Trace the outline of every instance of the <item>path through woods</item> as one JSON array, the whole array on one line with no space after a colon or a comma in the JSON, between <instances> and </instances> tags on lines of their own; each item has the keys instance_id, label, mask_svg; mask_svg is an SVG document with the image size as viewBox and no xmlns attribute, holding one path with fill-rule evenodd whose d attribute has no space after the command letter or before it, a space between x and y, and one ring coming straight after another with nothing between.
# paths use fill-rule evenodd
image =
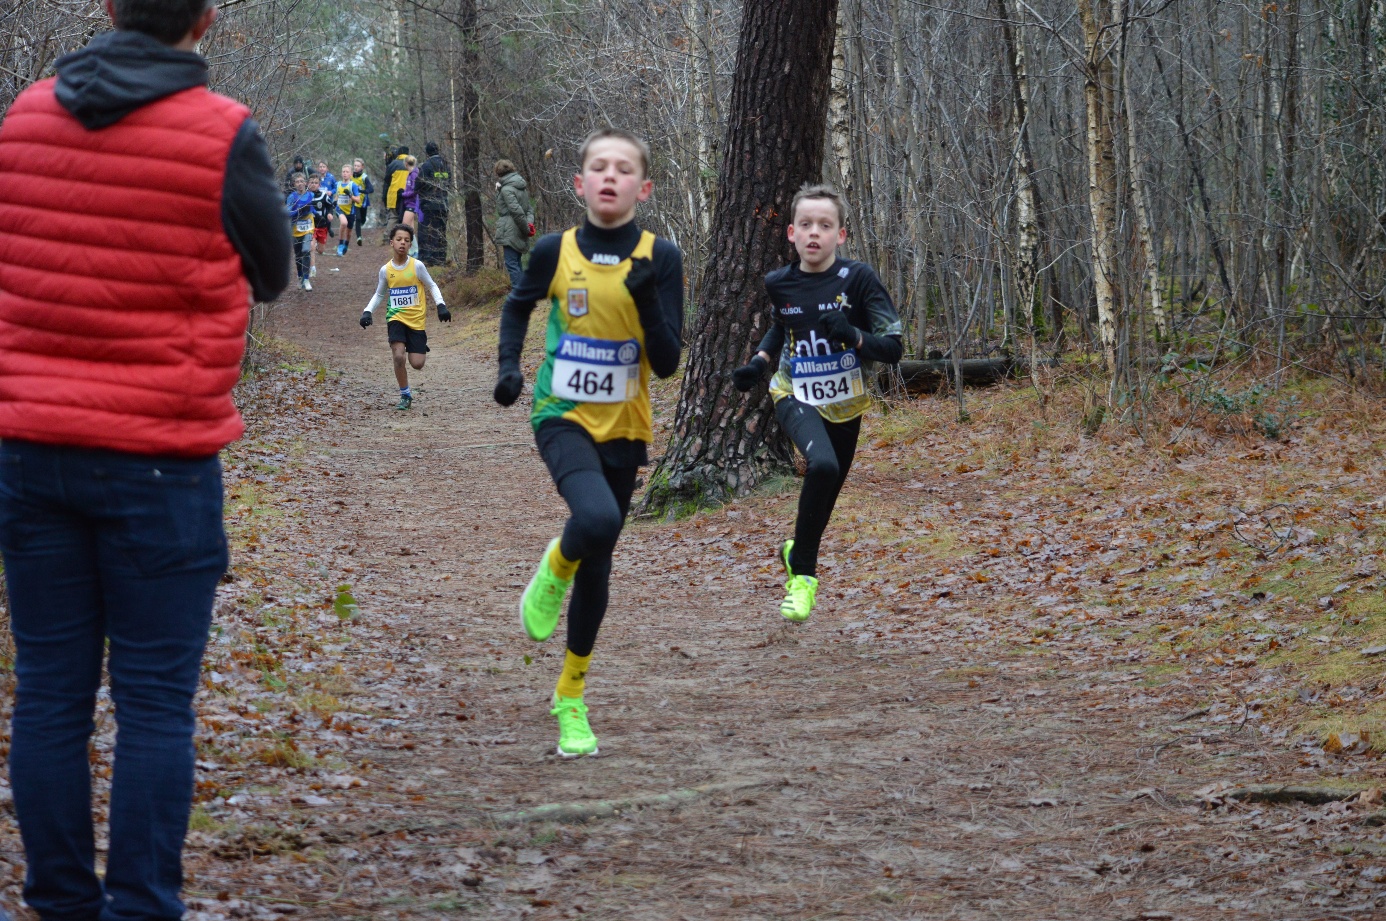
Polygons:
<instances>
[{"instance_id":1,"label":"path through woods","mask_svg":"<svg viewBox=\"0 0 1386 921\"><path fill-rule=\"evenodd\" d=\"M883 439L877 418L827 541L819 611L801 628L781 623L775 545L793 521L793 488L674 523L632 522L618 549L612 604L587 687L601 757L560 762L547 706L562 652L558 639L537 647L522 637L515 606L535 560L565 514L531 442L524 403L507 411L491 403L495 308L462 310L452 329L429 322L434 349L411 413L397 413L383 329L356 326L385 250L370 243L341 260L326 256L314 293L290 293L277 309L274 332L296 350L242 389L251 429L228 463L228 515L235 548L201 698L199 801L188 850L193 918L874 919L1369 918L1386 906L1382 830L1360 824L1373 810L1371 793L1355 802L1259 804L1226 799L1228 787L1273 782L1379 785L1380 762L1309 756L1279 735L1259 731L1258 705L1226 707L1185 672L1150 664L1140 644L1158 617L1139 611L1087 630L1064 579L1112 550L1075 531L1083 508L1059 508L1043 531L1057 556L1027 559L1019 539L1047 501L1038 467L981 478L958 466L911 462L925 447ZM15 896L20 854L11 822L1 843ZM963 523L979 536L1014 527L1010 539L957 545ZM1035 632L1035 613L1069 609L1057 629ZM97 741L98 772L109 762L110 718ZM1095 591L1131 591L1119 577Z\"/></svg>"}]
</instances>

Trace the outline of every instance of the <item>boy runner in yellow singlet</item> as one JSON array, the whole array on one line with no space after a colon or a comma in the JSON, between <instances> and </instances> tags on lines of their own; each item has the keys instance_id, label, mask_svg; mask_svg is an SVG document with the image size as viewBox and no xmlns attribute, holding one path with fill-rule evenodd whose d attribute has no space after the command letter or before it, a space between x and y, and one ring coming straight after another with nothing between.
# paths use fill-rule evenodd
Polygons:
<instances>
[{"instance_id":1,"label":"boy runner in yellow singlet","mask_svg":"<svg viewBox=\"0 0 1386 921\"><path fill-rule=\"evenodd\" d=\"M361 189L351 177L352 169L350 164L345 164L342 169L342 176L336 183L336 199L339 215L340 241L337 248L337 256L344 256L350 247L349 238L353 212L356 206L361 203L363 196Z\"/></svg>"},{"instance_id":2,"label":"boy runner in yellow singlet","mask_svg":"<svg viewBox=\"0 0 1386 921\"><path fill-rule=\"evenodd\" d=\"M451 323L451 314L438 287L421 261L407 255L414 238L413 230L402 223L392 230L390 241L393 258L380 269L377 288L359 320L363 329L372 325L374 311L380 303L385 302L388 335L396 378L400 389L400 400L395 409L408 410L412 405L412 391L409 384L408 369L423 370L429 350L425 328L426 306L423 290L426 286L436 305L438 320Z\"/></svg>"},{"instance_id":3,"label":"boy runner in yellow singlet","mask_svg":"<svg viewBox=\"0 0 1386 921\"><path fill-rule=\"evenodd\" d=\"M531 312L541 298L549 307L545 357L535 381L531 423L539 450L571 514L560 537L551 541L519 603L526 635L540 643L554 633L569 586L574 592L568 611L566 656L549 711L559 720L558 756L596 755L599 744L589 725L584 701L585 677L607 604L612 554L629 509L639 466L648 463L647 446L652 437L648 384L650 372L666 378L678 369L683 306L683 261L676 245L636 226L635 209L652 193L649 147L630 132L606 128L590 134L579 151L580 171L574 178L575 192L587 202L586 220L579 226L538 239L521 282L510 292L502 311L496 401L505 407L514 403L524 387L519 360Z\"/></svg>"}]
</instances>

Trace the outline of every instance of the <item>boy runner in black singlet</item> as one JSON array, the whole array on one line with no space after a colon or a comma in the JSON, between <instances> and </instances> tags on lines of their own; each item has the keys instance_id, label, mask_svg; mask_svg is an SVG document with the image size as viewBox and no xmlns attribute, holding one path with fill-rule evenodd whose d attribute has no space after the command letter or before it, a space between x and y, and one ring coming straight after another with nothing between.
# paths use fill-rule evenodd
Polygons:
<instances>
[{"instance_id":1,"label":"boy runner in black singlet","mask_svg":"<svg viewBox=\"0 0 1386 921\"><path fill-rule=\"evenodd\" d=\"M629 509L639 466L648 463L647 446L652 437L648 382L650 372L666 378L678 369L683 305L682 255L674 244L638 227L634 220L636 205L650 197L649 152L644 142L628 132L606 129L592 133L582 145L575 190L588 204L585 222L563 233L544 236L534 245L527 270L504 304L501 321L496 401L505 407L515 403L524 385L519 360L532 309L541 298L549 303L545 358L535 381L531 420L539 450L571 513L560 538L552 540L521 600L521 619L529 638L543 642L555 631L567 590L574 587L568 611L566 656L549 711L559 719L559 756L595 755L599 749L583 699L587 668L607 605L612 553Z\"/></svg>"},{"instance_id":2,"label":"boy runner in black singlet","mask_svg":"<svg viewBox=\"0 0 1386 921\"><path fill-rule=\"evenodd\" d=\"M788 235L800 260L766 275L765 285L772 304L772 324L750 363L733 371L734 383L743 393L752 389L772 363L779 362L769 387L778 420L807 462L793 538L784 542L779 553L788 577L781 613L787 619L799 623L808 618L816 601L818 548L854 455L862 416L870 404L865 362L897 363L903 354L901 323L890 296L870 265L836 257L836 248L845 241L844 210L840 196L827 185L805 185L793 199Z\"/></svg>"}]
</instances>

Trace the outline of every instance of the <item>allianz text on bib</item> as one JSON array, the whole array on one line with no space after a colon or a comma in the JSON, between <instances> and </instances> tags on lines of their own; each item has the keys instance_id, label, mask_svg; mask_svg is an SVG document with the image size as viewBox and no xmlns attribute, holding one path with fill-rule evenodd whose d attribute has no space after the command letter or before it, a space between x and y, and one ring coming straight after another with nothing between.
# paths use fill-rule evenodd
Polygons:
<instances>
[{"instance_id":1,"label":"allianz text on bib","mask_svg":"<svg viewBox=\"0 0 1386 921\"><path fill-rule=\"evenodd\" d=\"M791 374L794 396L804 404L820 406L841 402L861 396L865 391L859 360L854 350L850 349L822 356L791 357Z\"/></svg>"},{"instance_id":2,"label":"allianz text on bib","mask_svg":"<svg viewBox=\"0 0 1386 921\"><path fill-rule=\"evenodd\" d=\"M639 366L640 360L640 346L637 340L605 340L566 334L560 338L554 357L552 376L552 393L558 398L575 402L620 403L635 398L640 392Z\"/></svg>"}]
</instances>

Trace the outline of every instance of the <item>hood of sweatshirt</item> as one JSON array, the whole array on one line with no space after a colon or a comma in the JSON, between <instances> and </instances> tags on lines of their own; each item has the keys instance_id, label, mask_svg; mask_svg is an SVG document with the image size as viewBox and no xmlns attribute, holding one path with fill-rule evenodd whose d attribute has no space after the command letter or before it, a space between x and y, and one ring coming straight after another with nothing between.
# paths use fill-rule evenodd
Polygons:
<instances>
[{"instance_id":1,"label":"hood of sweatshirt","mask_svg":"<svg viewBox=\"0 0 1386 921\"><path fill-rule=\"evenodd\" d=\"M99 129L113 124L132 112L154 101L192 87L208 84L207 62L197 53L174 49L142 33L118 30L97 35L86 47L62 57L55 63L58 76L55 92L56 100L88 129Z\"/></svg>"},{"instance_id":2,"label":"hood of sweatshirt","mask_svg":"<svg viewBox=\"0 0 1386 921\"><path fill-rule=\"evenodd\" d=\"M498 187L505 186L510 187L523 192L527 192L527 185L525 181L518 172L512 172L507 174L499 180Z\"/></svg>"}]
</instances>

